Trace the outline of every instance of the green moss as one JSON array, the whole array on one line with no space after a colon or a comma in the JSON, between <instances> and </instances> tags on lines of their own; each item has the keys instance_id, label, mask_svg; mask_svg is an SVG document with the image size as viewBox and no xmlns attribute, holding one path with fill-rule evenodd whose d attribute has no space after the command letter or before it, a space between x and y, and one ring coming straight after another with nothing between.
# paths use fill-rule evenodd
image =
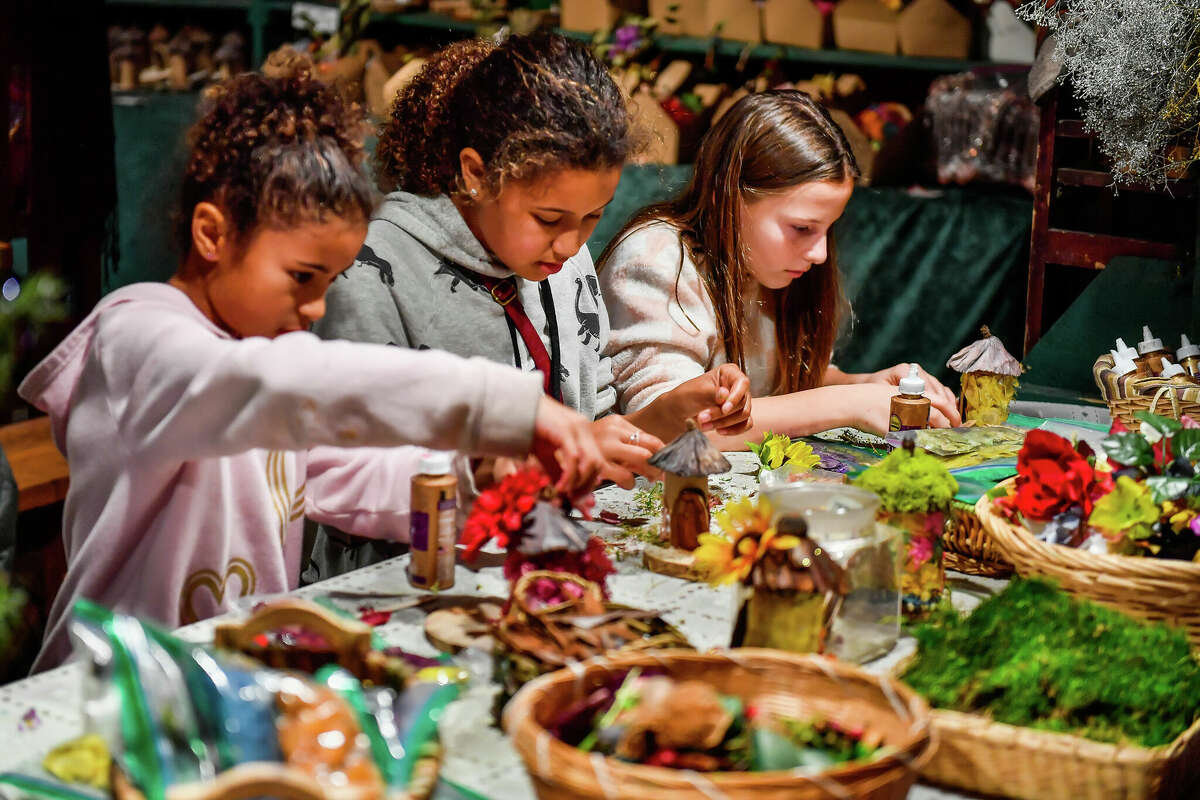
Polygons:
<instances>
[{"instance_id":1,"label":"green moss","mask_svg":"<svg viewBox=\"0 0 1200 800\"><path fill-rule=\"evenodd\" d=\"M957 483L940 460L918 448L910 451L898 447L877 464L866 469L853 482L856 486L876 493L881 499L883 510L894 513L919 512L948 508L957 490Z\"/></svg>"},{"instance_id":2,"label":"green moss","mask_svg":"<svg viewBox=\"0 0 1200 800\"><path fill-rule=\"evenodd\" d=\"M999 722L1078 735L1104 742L1129 742L1152 748L1172 742L1200 716L1200 670L1183 632L1139 621L1089 602L1075 600L1050 583L1016 579L1001 593L985 601L970 616L960 617L952 610L940 610L930 622L912 629L920 648L903 679L938 708L985 714Z\"/></svg>"},{"instance_id":3,"label":"green moss","mask_svg":"<svg viewBox=\"0 0 1200 800\"><path fill-rule=\"evenodd\" d=\"M656 523L637 527L623 528L613 534L617 539L633 539L648 544L662 544L665 540L660 531L660 527Z\"/></svg>"},{"instance_id":4,"label":"green moss","mask_svg":"<svg viewBox=\"0 0 1200 800\"><path fill-rule=\"evenodd\" d=\"M663 499L664 485L661 481L645 488L634 491L633 499L636 508L643 516L654 517L662 514L663 507Z\"/></svg>"}]
</instances>

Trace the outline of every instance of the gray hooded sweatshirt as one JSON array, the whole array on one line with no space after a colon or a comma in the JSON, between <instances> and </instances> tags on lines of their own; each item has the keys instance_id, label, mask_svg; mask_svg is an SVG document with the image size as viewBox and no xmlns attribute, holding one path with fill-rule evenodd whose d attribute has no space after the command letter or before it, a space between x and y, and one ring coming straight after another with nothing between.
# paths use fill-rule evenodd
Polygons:
<instances>
[{"instance_id":1,"label":"gray hooded sweatshirt","mask_svg":"<svg viewBox=\"0 0 1200 800\"><path fill-rule=\"evenodd\" d=\"M585 246L547 279L556 331L548 325L542 283L524 280L496 261L474 235L451 200L443 195L428 197L399 192L389 194L370 223L365 243L354 265L332 283L326 297L326 315L313 329L322 338L381 343L420 349L440 349L463 356L479 356L531 372L535 368L529 351L504 311L478 277L514 278L521 304L548 351L552 352L552 337L557 337L560 354L559 386L563 402L591 420L612 411L615 401L611 360L602 355L609 336L609 322L592 259Z\"/></svg>"}]
</instances>

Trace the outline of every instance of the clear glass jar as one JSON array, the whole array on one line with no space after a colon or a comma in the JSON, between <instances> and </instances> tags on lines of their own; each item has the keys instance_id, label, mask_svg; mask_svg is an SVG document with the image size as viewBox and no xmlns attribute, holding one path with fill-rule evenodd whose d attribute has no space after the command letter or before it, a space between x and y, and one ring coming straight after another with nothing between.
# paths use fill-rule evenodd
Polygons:
<instances>
[{"instance_id":1,"label":"clear glass jar","mask_svg":"<svg viewBox=\"0 0 1200 800\"><path fill-rule=\"evenodd\" d=\"M882 656L894 647L900 635L899 531L894 527L876 523L876 515L880 502L876 494L848 485L817 483L792 483L762 488L773 508L772 524L787 516L800 516L806 521L809 536L819 543L847 573L850 589L832 625L825 650L844 660L860 664Z\"/></svg>"}]
</instances>

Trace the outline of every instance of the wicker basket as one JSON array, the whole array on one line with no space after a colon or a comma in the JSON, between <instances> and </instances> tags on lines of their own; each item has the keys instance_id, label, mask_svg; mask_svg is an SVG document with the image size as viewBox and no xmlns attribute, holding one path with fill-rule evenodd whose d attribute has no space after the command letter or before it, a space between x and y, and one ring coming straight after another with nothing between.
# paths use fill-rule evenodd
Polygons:
<instances>
[{"instance_id":1,"label":"wicker basket","mask_svg":"<svg viewBox=\"0 0 1200 800\"><path fill-rule=\"evenodd\" d=\"M1002 556L1011 562L1020 576L1052 578L1067 592L1144 619L1163 622L1184 629L1194 649L1200 647L1200 562L1094 553L1038 540L1027 530L1006 520L993 510L991 500L985 496L976 504L976 514L987 529Z\"/></svg>"},{"instance_id":2,"label":"wicker basket","mask_svg":"<svg viewBox=\"0 0 1200 800\"><path fill-rule=\"evenodd\" d=\"M1108 405L1112 418L1129 427L1135 427L1141 423L1134 415L1139 412L1145 411L1179 420L1185 413L1200 422L1200 403L1182 400L1177 396L1179 387L1165 386L1158 389L1154 395L1136 395L1129 397L1108 399Z\"/></svg>"},{"instance_id":3,"label":"wicker basket","mask_svg":"<svg viewBox=\"0 0 1200 800\"><path fill-rule=\"evenodd\" d=\"M944 548L943 559L946 568L962 573L995 578L1006 577L1012 574L1013 566L1001 555L974 511L973 506L955 501L951 508L950 520L943 537Z\"/></svg>"},{"instance_id":4,"label":"wicker basket","mask_svg":"<svg viewBox=\"0 0 1200 800\"><path fill-rule=\"evenodd\" d=\"M528 683L504 711L504 725L529 771L539 800L702 800L706 798L750 799L827 800L831 797L852 797L861 800L902 800L935 749L926 703L910 689L886 677L874 676L854 666L817 656L803 656L771 650L740 649L718 654L660 651L593 659L574 669L564 669ZM610 675L634 667L659 667L678 679L702 679L723 693L735 695L773 712L798 717L815 716L839 721L848 725L873 727L895 751L874 761L847 765L807 777L794 771L699 773L629 763L578 750L552 736L544 726L564 708L607 682Z\"/></svg>"},{"instance_id":5,"label":"wicker basket","mask_svg":"<svg viewBox=\"0 0 1200 800\"><path fill-rule=\"evenodd\" d=\"M1200 782L1200 719L1169 745L1153 748L1105 743L1072 735L998 723L981 715L934 709L930 714L939 748L920 774L926 780L976 793L1030 800L1192 800ZM892 671L900 677L915 658L910 656Z\"/></svg>"}]
</instances>

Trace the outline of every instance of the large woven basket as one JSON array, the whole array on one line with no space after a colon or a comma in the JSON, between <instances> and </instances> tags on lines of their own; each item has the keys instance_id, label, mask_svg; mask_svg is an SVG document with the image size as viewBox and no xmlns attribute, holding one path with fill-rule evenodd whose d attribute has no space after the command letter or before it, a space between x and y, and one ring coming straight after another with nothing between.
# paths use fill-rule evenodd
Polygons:
<instances>
[{"instance_id":1,"label":"large woven basket","mask_svg":"<svg viewBox=\"0 0 1200 800\"><path fill-rule=\"evenodd\" d=\"M1012 574L1013 566L1001 555L974 511L973 506L955 501L952 505L949 520L943 538L944 548L943 561L946 568L962 573L995 578L1006 577Z\"/></svg>"},{"instance_id":2,"label":"large woven basket","mask_svg":"<svg viewBox=\"0 0 1200 800\"><path fill-rule=\"evenodd\" d=\"M933 708L931 717L939 747L921 773L923 779L970 792L1024 800L1194 800L1200 788L1200 719L1169 745L1153 748L1099 742L1078 736L1004 724L979 715ZM893 669L894 674L901 677L916 657L907 658Z\"/></svg>"},{"instance_id":3,"label":"large woven basket","mask_svg":"<svg viewBox=\"0 0 1200 800\"><path fill-rule=\"evenodd\" d=\"M1200 422L1200 403L1185 401L1178 397L1177 387L1166 386L1158 389L1154 395L1135 395L1124 398L1112 398L1107 401L1112 418L1132 428L1140 424L1135 415L1139 412L1144 411L1178 420L1185 414Z\"/></svg>"},{"instance_id":4,"label":"large woven basket","mask_svg":"<svg viewBox=\"0 0 1200 800\"><path fill-rule=\"evenodd\" d=\"M1028 530L1003 518L993 509L991 500L985 496L976 505L976 514L987 529L1002 556L1011 562L1019 576L1052 578L1067 592L1144 619L1163 622L1184 629L1194 649L1200 647L1200 563L1178 560L1103 554L1045 542L1035 538Z\"/></svg>"},{"instance_id":5,"label":"large woven basket","mask_svg":"<svg viewBox=\"0 0 1200 800\"><path fill-rule=\"evenodd\" d=\"M864 800L902 800L937 746L931 734L928 707L914 691L887 677L872 675L857 667L821 657L750 648L705 654L683 651L658 651L594 659L576 667L549 674L527 684L505 708L504 725L530 774L539 800L701 800L718 797L734 800L827 800L831 797ZM658 668L679 679L699 679L768 711L790 716L831 719L850 726L877 730L894 752L872 761L846 765L811 776L794 771L701 773L634 764L581 751L555 738L545 728L562 710L608 682L613 673L622 673L633 667Z\"/></svg>"}]
</instances>

